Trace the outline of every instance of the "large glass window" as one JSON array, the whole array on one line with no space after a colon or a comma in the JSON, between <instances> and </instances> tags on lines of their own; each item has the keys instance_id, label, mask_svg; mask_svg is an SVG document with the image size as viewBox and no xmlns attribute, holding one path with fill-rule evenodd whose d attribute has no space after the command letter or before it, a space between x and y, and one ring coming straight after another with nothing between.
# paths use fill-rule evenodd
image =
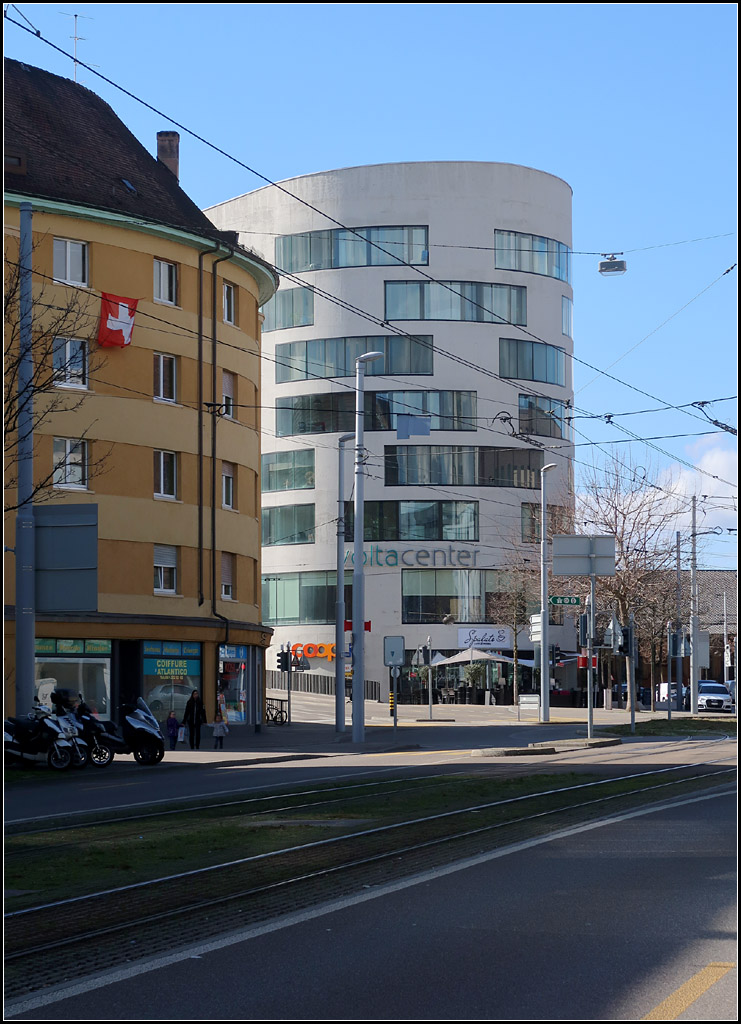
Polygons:
<instances>
[{"instance_id":1,"label":"large glass window","mask_svg":"<svg viewBox=\"0 0 741 1024\"><path fill-rule=\"evenodd\" d=\"M563 386L565 385L565 353L563 349L543 343L523 340L500 338L500 364L499 373L502 378L532 380Z\"/></svg>"},{"instance_id":2,"label":"large glass window","mask_svg":"<svg viewBox=\"0 0 741 1024\"><path fill-rule=\"evenodd\" d=\"M364 504L364 538L366 542L381 541L440 541L444 540L475 541L479 540L478 525L478 502L459 501L371 501L366 500ZM345 502L345 540L352 541L354 534L354 508L352 502Z\"/></svg>"},{"instance_id":3,"label":"large glass window","mask_svg":"<svg viewBox=\"0 0 741 1024\"><path fill-rule=\"evenodd\" d=\"M519 399L519 430L521 434L537 435L558 438L564 438L568 436L568 426L565 417L567 407L564 402L546 397L520 394Z\"/></svg>"},{"instance_id":4,"label":"large glass window","mask_svg":"<svg viewBox=\"0 0 741 1024\"><path fill-rule=\"evenodd\" d=\"M313 489L315 485L315 454L313 448L294 451L267 453L262 456L261 486L262 492L268 492L293 489Z\"/></svg>"},{"instance_id":5,"label":"large glass window","mask_svg":"<svg viewBox=\"0 0 741 1024\"><path fill-rule=\"evenodd\" d=\"M358 356L371 351L382 351L385 357L366 364L366 375L433 374L433 336L408 337L391 335L320 339L276 345L275 353L276 373L276 383L307 379L355 376L355 361Z\"/></svg>"},{"instance_id":6,"label":"large glass window","mask_svg":"<svg viewBox=\"0 0 741 1024\"><path fill-rule=\"evenodd\" d=\"M275 260L278 270L292 273L334 268L397 265L404 263L415 265L428 265L428 228L424 226L398 226L394 227L361 227L353 229L341 229L325 230L278 237L275 246Z\"/></svg>"},{"instance_id":7,"label":"large glass window","mask_svg":"<svg viewBox=\"0 0 741 1024\"><path fill-rule=\"evenodd\" d=\"M314 294L309 288L292 288L280 289L261 309L265 317L263 332L312 325L314 321Z\"/></svg>"},{"instance_id":8,"label":"large glass window","mask_svg":"<svg viewBox=\"0 0 741 1024\"><path fill-rule=\"evenodd\" d=\"M543 452L525 448L510 448L409 445L405 446L387 445L385 449L385 485L390 486L427 485L449 485L535 488L539 486L538 474L543 463Z\"/></svg>"},{"instance_id":9,"label":"large glass window","mask_svg":"<svg viewBox=\"0 0 741 1024\"><path fill-rule=\"evenodd\" d=\"M67 387L88 388L88 375L87 344L86 340L55 337L53 343L54 385L58 387Z\"/></svg>"},{"instance_id":10,"label":"large glass window","mask_svg":"<svg viewBox=\"0 0 741 1024\"><path fill-rule=\"evenodd\" d=\"M457 623L479 623L484 621L484 595L483 591L485 571L449 569L402 570L402 622L407 623L426 623L441 622L444 616L451 614Z\"/></svg>"},{"instance_id":11,"label":"large glass window","mask_svg":"<svg viewBox=\"0 0 741 1024\"><path fill-rule=\"evenodd\" d=\"M335 622L336 614L336 570L262 576L262 602L263 622L272 625L288 625L300 623L327 624ZM344 572L344 582L346 617L352 619L352 572Z\"/></svg>"},{"instance_id":12,"label":"large glass window","mask_svg":"<svg viewBox=\"0 0 741 1024\"><path fill-rule=\"evenodd\" d=\"M549 238L520 232L497 230L495 234L495 269L522 271L549 276L570 284L571 262L571 251L567 245Z\"/></svg>"},{"instance_id":13,"label":"large glass window","mask_svg":"<svg viewBox=\"0 0 741 1024\"><path fill-rule=\"evenodd\" d=\"M315 535L315 504L305 504L301 505L266 507L262 509L262 546L301 544L314 543Z\"/></svg>"},{"instance_id":14,"label":"large glass window","mask_svg":"<svg viewBox=\"0 0 741 1024\"><path fill-rule=\"evenodd\" d=\"M84 701L99 719L107 720L111 719L111 657L91 657L51 656L41 657L35 658L35 693L41 703L49 705L51 692L58 688L64 688L72 691L74 695L81 693Z\"/></svg>"},{"instance_id":15,"label":"large glass window","mask_svg":"<svg viewBox=\"0 0 741 1024\"><path fill-rule=\"evenodd\" d=\"M398 414L429 415L431 430L472 431L476 429L476 393L452 391L379 391L365 393L365 430L396 430ZM278 398L276 404L276 431L278 436L313 433L351 432L354 428L355 402L354 391Z\"/></svg>"},{"instance_id":16,"label":"large glass window","mask_svg":"<svg viewBox=\"0 0 741 1024\"><path fill-rule=\"evenodd\" d=\"M448 320L514 324L523 326L527 323L526 300L526 287L475 282L449 281L445 282L385 281L385 320Z\"/></svg>"},{"instance_id":17,"label":"large glass window","mask_svg":"<svg viewBox=\"0 0 741 1024\"><path fill-rule=\"evenodd\" d=\"M573 303L571 299L566 296L562 296L562 333L570 338L573 338Z\"/></svg>"}]
</instances>

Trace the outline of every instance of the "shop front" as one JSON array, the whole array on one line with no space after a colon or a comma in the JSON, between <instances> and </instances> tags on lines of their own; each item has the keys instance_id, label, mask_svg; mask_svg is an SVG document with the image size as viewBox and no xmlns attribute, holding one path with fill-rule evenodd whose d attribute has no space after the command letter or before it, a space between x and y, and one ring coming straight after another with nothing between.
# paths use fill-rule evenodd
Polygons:
<instances>
[{"instance_id":1,"label":"shop front","mask_svg":"<svg viewBox=\"0 0 741 1024\"><path fill-rule=\"evenodd\" d=\"M36 638L35 643L35 696L40 702L48 705L51 693L58 688L70 689L75 695L80 694L96 716L104 720L112 719L111 667L112 655L112 641L106 639Z\"/></svg>"},{"instance_id":2,"label":"shop front","mask_svg":"<svg viewBox=\"0 0 741 1024\"><path fill-rule=\"evenodd\" d=\"M175 714L181 722L187 701L194 690L202 693L202 657L201 644L176 641L148 641L142 641L142 696L159 722L163 722L172 710Z\"/></svg>"}]
</instances>

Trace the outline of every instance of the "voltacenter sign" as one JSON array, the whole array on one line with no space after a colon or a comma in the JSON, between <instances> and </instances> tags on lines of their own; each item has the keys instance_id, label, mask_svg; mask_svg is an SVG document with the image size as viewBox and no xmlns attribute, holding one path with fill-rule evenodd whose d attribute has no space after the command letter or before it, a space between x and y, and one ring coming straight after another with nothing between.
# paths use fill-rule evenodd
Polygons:
<instances>
[{"instance_id":1,"label":"voltacenter sign","mask_svg":"<svg viewBox=\"0 0 741 1024\"><path fill-rule=\"evenodd\" d=\"M369 566L395 566L399 565L411 567L416 566L439 567L476 567L479 553L478 548L455 549L450 545L433 549L417 548L398 549L381 547L377 544L372 544L363 554L363 564ZM345 554L344 565L354 564L354 553L348 549Z\"/></svg>"}]
</instances>

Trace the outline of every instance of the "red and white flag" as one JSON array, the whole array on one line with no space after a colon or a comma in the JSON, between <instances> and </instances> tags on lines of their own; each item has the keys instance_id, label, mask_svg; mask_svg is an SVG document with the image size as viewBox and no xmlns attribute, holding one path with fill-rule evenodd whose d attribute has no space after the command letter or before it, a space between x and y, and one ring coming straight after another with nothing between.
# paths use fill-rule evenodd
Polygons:
<instances>
[{"instance_id":1,"label":"red and white flag","mask_svg":"<svg viewBox=\"0 0 741 1024\"><path fill-rule=\"evenodd\" d=\"M130 344L134 326L134 321L138 299L117 296L107 293L102 293L101 302L101 312L98 336L98 342L101 347L124 347Z\"/></svg>"}]
</instances>

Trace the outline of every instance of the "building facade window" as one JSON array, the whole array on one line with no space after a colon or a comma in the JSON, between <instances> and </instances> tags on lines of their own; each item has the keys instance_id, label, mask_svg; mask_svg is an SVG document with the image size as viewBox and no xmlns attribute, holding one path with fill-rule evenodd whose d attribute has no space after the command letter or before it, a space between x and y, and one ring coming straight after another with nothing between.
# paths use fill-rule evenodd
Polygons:
<instances>
[{"instance_id":1,"label":"building facade window","mask_svg":"<svg viewBox=\"0 0 741 1024\"><path fill-rule=\"evenodd\" d=\"M174 356L154 352L153 361L153 393L156 400L176 403L177 395L177 387L176 360Z\"/></svg>"},{"instance_id":2,"label":"building facade window","mask_svg":"<svg viewBox=\"0 0 741 1024\"><path fill-rule=\"evenodd\" d=\"M499 595L507 590L506 574L498 570L454 569L404 569L402 573L402 623L425 624L440 623L445 616L452 616L455 621L462 624L493 623L498 620Z\"/></svg>"},{"instance_id":3,"label":"building facade window","mask_svg":"<svg viewBox=\"0 0 741 1024\"><path fill-rule=\"evenodd\" d=\"M302 326L311 326L314 322L314 294L309 288L282 288L263 306L261 310L265 317L263 328L263 332Z\"/></svg>"},{"instance_id":4,"label":"building facade window","mask_svg":"<svg viewBox=\"0 0 741 1024\"><path fill-rule=\"evenodd\" d=\"M236 287L228 282L223 282L223 319L225 323L232 325L236 325L237 321L237 309L236 305L237 293Z\"/></svg>"},{"instance_id":5,"label":"building facade window","mask_svg":"<svg viewBox=\"0 0 741 1024\"><path fill-rule=\"evenodd\" d=\"M361 227L353 229L331 229L278 237L275 246L275 262L279 270L294 273L323 269L397 265L401 264L428 265L428 228L424 226L388 226L384 227Z\"/></svg>"},{"instance_id":6,"label":"building facade window","mask_svg":"<svg viewBox=\"0 0 741 1024\"><path fill-rule=\"evenodd\" d=\"M266 507L262 508L262 546L270 546L315 543L315 504L304 504L302 505Z\"/></svg>"},{"instance_id":7,"label":"building facade window","mask_svg":"<svg viewBox=\"0 0 741 1024\"><path fill-rule=\"evenodd\" d=\"M541 534L542 511L540 503L521 503L521 539L523 543L541 543ZM571 528L568 510L562 506L550 505L547 508L548 523L552 528L554 524L560 524L555 532L569 532Z\"/></svg>"},{"instance_id":8,"label":"building facade window","mask_svg":"<svg viewBox=\"0 0 741 1024\"><path fill-rule=\"evenodd\" d=\"M526 287L480 282L451 281L443 282L410 281L385 281L385 320L446 320L512 324L525 326L527 322Z\"/></svg>"},{"instance_id":9,"label":"building facade window","mask_svg":"<svg viewBox=\"0 0 741 1024\"><path fill-rule=\"evenodd\" d=\"M236 398L236 385L235 374L225 370L222 373L222 411L224 416L230 418L235 418Z\"/></svg>"},{"instance_id":10,"label":"building facade window","mask_svg":"<svg viewBox=\"0 0 741 1024\"><path fill-rule=\"evenodd\" d=\"M322 624L334 623L336 619L336 570L262 576L262 607L263 621L268 625ZM344 583L346 618L352 619L352 572L344 572Z\"/></svg>"},{"instance_id":11,"label":"building facade window","mask_svg":"<svg viewBox=\"0 0 741 1024\"><path fill-rule=\"evenodd\" d=\"M562 334L573 339L573 303L571 299L566 296L562 296Z\"/></svg>"},{"instance_id":12,"label":"building facade window","mask_svg":"<svg viewBox=\"0 0 741 1024\"><path fill-rule=\"evenodd\" d=\"M154 544L154 592L159 593L173 594L177 592L177 562L178 550L175 546L159 544Z\"/></svg>"},{"instance_id":13,"label":"building facade window","mask_svg":"<svg viewBox=\"0 0 741 1024\"><path fill-rule=\"evenodd\" d=\"M539 473L543 463L543 452L526 448L503 448L464 446L430 446L414 445L400 446L384 446L385 486L440 485L539 488Z\"/></svg>"},{"instance_id":14,"label":"building facade window","mask_svg":"<svg viewBox=\"0 0 741 1024\"><path fill-rule=\"evenodd\" d=\"M366 500L364 504L364 538L365 542L384 541L479 541L479 503L468 501L400 501ZM352 542L354 535L354 508L352 502L345 502L345 540Z\"/></svg>"},{"instance_id":15,"label":"building facade window","mask_svg":"<svg viewBox=\"0 0 741 1024\"><path fill-rule=\"evenodd\" d=\"M60 488L86 489L88 485L88 455L87 442L80 439L59 438L55 437L53 441L53 486Z\"/></svg>"},{"instance_id":16,"label":"building facade window","mask_svg":"<svg viewBox=\"0 0 741 1024\"><path fill-rule=\"evenodd\" d=\"M398 414L430 416L430 430L476 431L476 392L462 391L377 391L365 393L365 429L371 431L396 430ZM276 432L278 436L290 436L298 434L349 432L354 429L355 397L353 391L278 398L276 402Z\"/></svg>"},{"instance_id":17,"label":"building facade window","mask_svg":"<svg viewBox=\"0 0 741 1024\"><path fill-rule=\"evenodd\" d=\"M58 387L88 388L88 346L86 340L55 337L53 343L54 384Z\"/></svg>"},{"instance_id":18,"label":"building facade window","mask_svg":"<svg viewBox=\"0 0 741 1024\"><path fill-rule=\"evenodd\" d=\"M500 338L499 373L502 378L530 380L565 386L565 353L563 349L543 343L521 340Z\"/></svg>"},{"instance_id":19,"label":"building facade window","mask_svg":"<svg viewBox=\"0 0 741 1024\"><path fill-rule=\"evenodd\" d=\"M536 435L558 438L567 438L569 433L569 426L566 420L566 411L567 407L564 402L546 397L520 394L519 399L519 434Z\"/></svg>"},{"instance_id":20,"label":"building facade window","mask_svg":"<svg viewBox=\"0 0 741 1024\"><path fill-rule=\"evenodd\" d=\"M222 507L233 510L236 506L236 499L234 479L235 479L235 469L234 464L226 461L222 461Z\"/></svg>"},{"instance_id":21,"label":"building facade window","mask_svg":"<svg viewBox=\"0 0 741 1024\"><path fill-rule=\"evenodd\" d=\"M177 265L169 262L153 259L153 296L155 301L173 305L177 305Z\"/></svg>"},{"instance_id":22,"label":"building facade window","mask_svg":"<svg viewBox=\"0 0 741 1024\"><path fill-rule=\"evenodd\" d=\"M55 281L75 285L88 286L89 282L88 249L88 243L65 239L53 238L53 275Z\"/></svg>"},{"instance_id":23,"label":"building facade window","mask_svg":"<svg viewBox=\"0 0 741 1024\"><path fill-rule=\"evenodd\" d=\"M235 600L235 557L232 553L222 552L221 567L221 597L225 600Z\"/></svg>"},{"instance_id":24,"label":"building facade window","mask_svg":"<svg viewBox=\"0 0 741 1024\"><path fill-rule=\"evenodd\" d=\"M155 450L153 454L154 460L154 496L172 499L177 498L177 453L169 451Z\"/></svg>"},{"instance_id":25,"label":"building facade window","mask_svg":"<svg viewBox=\"0 0 741 1024\"><path fill-rule=\"evenodd\" d=\"M433 336L390 336L386 335L319 339L275 345L276 383L310 379L355 376L356 371L355 360L364 353L372 351L381 351L385 357L366 364L366 375L382 375L433 374Z\"/></svg>"},{"instance_id":26,"label":"building facade window","mask_svg":"<svg viewBox=\"0 0 741 1024\"><path fill-rule=\"evenodd\" d=\"M261 488L263 493L293 489L313 489L315 485L315 454L313 448L295 451L266 453L261 457Z\"/></svg>"},{"instance_id":27,"label":"building facade window","mask_svg":"<svg viewBox=\"0 0 741 1024\"><path fill-rule=\"evenodd\" d=\"M555 278L570 284L571 274L571 251L567 245L546 237L513 231L495 230L495 268L501 270L512 270L537 274Z\"/></svg>"}]
</instances>

